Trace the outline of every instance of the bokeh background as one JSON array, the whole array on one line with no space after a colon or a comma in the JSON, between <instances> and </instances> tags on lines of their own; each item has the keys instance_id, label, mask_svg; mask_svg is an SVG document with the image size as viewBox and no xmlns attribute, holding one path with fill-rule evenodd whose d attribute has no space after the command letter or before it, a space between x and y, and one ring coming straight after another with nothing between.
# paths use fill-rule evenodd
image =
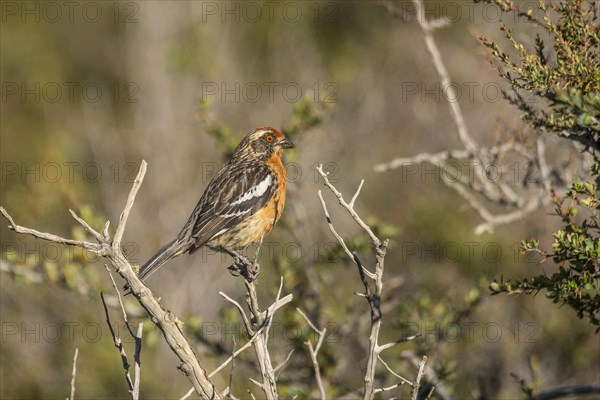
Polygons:
<instances>
[{"instance_id":1,"label":"bokeh background","mask_svg":"<svg viewBox=\"0 0 600 400\"><path fill-rule=\"evenodd\" d=\"M294 348L289 367L279 376L282 395L312 398L315 389L310 361L302 343L310 332L294 310L299 306L332 332L320 358L330 397L355 398L363 384L368 305L352 293L362 289L355 269L343 259L325 223L316 191L323 188L314 168L321 162L347 197L366 179L356 209L391 240L386 273L387 291L383 338L391 340L419 331L423 338L389 351L385 358L399 372L412 377L416 371L402 351L427 354L446 391L456 398L522 398L520 378L544 388L599 381L600 346L592 328L569 310L550 304L541 293L534 297L489 296L488 283L499 276L524 277L556 267L520 257L516 244L523 238L541 238L541 246L551 246L550 235L560 223L549 207L481 236L473 234L480 217L429 170L420 166L416 175L399 169L377 174L372 167L394 157L459 148L455 125L416 21L397 19L374 1L211 2L191 1L86 2L1 2L1 141L2 186L0 202L19 224L65 236L86 237L69 215L68 208L81 212L98 229L108 218L115 226L141 159L148 161L148 171L124 234L129 256L140 264L179 231L211 177L221 167L230 148L255 127L272 126L293 132L297 148L286 156L290 167L289 197L283 219L268 239L268 252L262 251L259 291L264 304L273 299L281 276L285 276L284 292L294 294L294 302L278 318L272 337L273 358L280 361ZM2 222L0 398L64 398L69 394L73 351L79 347L77 398L129 398L118 353L112 344L99 296L100 291L115 296L102 260L87 254L13 234ZM497 9L464 2L426 1L428 17L451 16L452 24L434 34L453 81L457 84L467 125L477 142L490 145L508 134L528 135L516 111L502 99L497 89L505 86L489 63L478 37L483 34L499 38ZM233 338L243 343L238 316L217 294L221 290L243 301L243 282L227 273L228 258L207 251L174 260L147 281L166 307L180 315L203 363L212 370L231 352ZM189 381L176 369L177 361L151 323L146 321L142 357L142 398L178 398L189 389ZM369 263L373 258L361 233L325 192L338 228ZM236 365L233 392L247 398L248 378L256 375L250 349ZM567 157L579 156L556 141L547 151ZM133 301L126 300L134 323L146 320ZM117 308L110 310L113 321L126 338ZM215 381L225 388L230 378L225 371ZM406 398L409 389L399 388L393 395ZM410 15L409 1L395 3Z\"/></svg>"}]
</instances>

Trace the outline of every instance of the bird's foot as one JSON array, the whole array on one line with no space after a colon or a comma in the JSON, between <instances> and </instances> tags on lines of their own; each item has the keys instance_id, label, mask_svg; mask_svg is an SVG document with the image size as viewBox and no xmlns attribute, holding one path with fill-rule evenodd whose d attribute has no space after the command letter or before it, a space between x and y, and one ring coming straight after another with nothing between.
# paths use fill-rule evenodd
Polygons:
<instances>
[{"instance_id":1,"label":"bird's foot","mask_svg":"<svg viewBox=\"0 0 600 400\"><path fill-rule=\"evenodd\" d=\"M246 257L232 250L228 250L228 252L234 259L234 263L227 268L233 276L242 276L249 282L253 282L258 276L260 272L260 266L255 262L251 261Z\"/></svg>"}]
</instances>

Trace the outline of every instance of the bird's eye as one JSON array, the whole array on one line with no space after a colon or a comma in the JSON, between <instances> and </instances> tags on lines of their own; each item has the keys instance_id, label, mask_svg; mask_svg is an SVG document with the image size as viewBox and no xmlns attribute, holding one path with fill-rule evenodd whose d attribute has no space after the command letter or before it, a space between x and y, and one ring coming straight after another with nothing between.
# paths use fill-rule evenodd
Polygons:
<instances>
[{"instance_id":1,"label":"bird's eye","mask_svg":"<svg viewBox=\"0 0 600 400\"><path fill-rule=\"evenodd\" d=\"M268 143L272 143L274 139L275 138L271 135L267 135L265 139Z\"/></svg>"}]
</instances>

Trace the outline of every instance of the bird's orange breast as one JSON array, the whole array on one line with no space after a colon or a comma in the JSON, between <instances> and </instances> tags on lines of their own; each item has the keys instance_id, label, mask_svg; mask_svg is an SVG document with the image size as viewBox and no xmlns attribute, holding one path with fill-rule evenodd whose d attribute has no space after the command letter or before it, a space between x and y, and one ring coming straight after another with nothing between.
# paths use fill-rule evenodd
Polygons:
<instances>
[{"instance_id":1,"label":"bird's orange breast","mask_svg":"<svg viewBox=\"0 0 600 400\"><path fill-rule=\"evenodd\" d=\"M273 224L275 224L281 215L285 204L286 197L287 175L286 170L281 160L282 150L279 150L275 153L267 160L267 164L271 170L275 173L278 186L278 188L275 193L272 200L273 204L269 208L273 207L274 213L273 220Z\"/></svg>"}]
</instances>

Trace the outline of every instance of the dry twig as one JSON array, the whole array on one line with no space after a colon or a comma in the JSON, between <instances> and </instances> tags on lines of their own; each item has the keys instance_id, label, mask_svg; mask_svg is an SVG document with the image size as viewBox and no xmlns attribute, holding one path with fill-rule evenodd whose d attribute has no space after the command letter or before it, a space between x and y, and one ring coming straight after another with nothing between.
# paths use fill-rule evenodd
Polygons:
<instances>
[{"instance_id":1,"label":"dry twig","mask_svg":"<svg viewBox=\"0 0 600 400\"><path fill-rule=\"evenodd\" d=\"M546 159L544 145L541 136L538 136L535 149L531 150L511 141L490 147L483 146L476 142L468 130L458 99L457 93L433 35L434 30L447 25L444 20L428 20L422 0L412 0L416 13L416 21L421 29L427 50L447 95L449 108L457 129L457 135L464 148L434 154L424 153L409 157L400 157L388 162L376 165L374 170L380 172L425 162L433 165L443 171L457 167L451 163L456 160L466 162L475 172L467 178L460 176L441 180L449 187L456 191L477 212L484 222L478 225L475 230L476 235L493 230L495 226L516 221L533 212L549 204L548 191L552 185L551 174L558 172L549 168ZM492 167L501 169L509 165L499 165L498 160L508 158L509 155L516 155L537 166L542 177L523 193L517 193L518 186L523 182L508 182L490 177L486 168ZM489 210L477 197L482 197L490 203L503 206L509 210L497 214ZM396 12L392 1L382 0L383 5L394 17L403 17L402 13Z\"/></svg>"},{"instance_id":2,"label":"dry twig","mask_svg":"<svg viewBox=\"0 0 600 400\"><path fill-rule=\"evenodd\" d=\"M72 373L71 386L70 395L68 399L69 400L74 400L75 396L75 384L77 372L77 364L78 352L80 351L76 347L73 359Z\"/></svg>"},{"instance_id":3,"label":"dry twig","mask_svg":"<svg viewBox=\"0 0 600 400\"><path fill-rule=\"evenodd\" d=\"M247 305L252 317L249 319L242 307L234 300L222 292L219 293L223 298L235 306L238 310L244 322L245 329L250 337L255 338L253 344L262 378L262 383L252 380L258 386L262 389L265 395L268 400L274 400L278 398L275 373L268 349L269 331L275 312L280 308L293 300L293 295L289 294L281 299L281 294L283 287L283 278L281 278L278 293L274 302L268 307L266 311L260 311L257 298L255 280L250 281L245 278L245 285L247 290L246 299Z\"/></svg>"},{"instance_id":4,"label":"dry twig","mask_svg":"<svg viewBox=\"0 0 600 400\"><path fill-rule=\"evenodd\" d=\"M311 359L315 373L316 381L320 396L320 399L325 400L326 398L326 393L324 388L317 357L320 349L326 336L326 328L319 330L312 322L304 312L300 308L296 308L297 312L301 315L310 327L313 330L317 333L318 337L316 345L313 347L312 341L308 340L305 343L305 345L308 349Z\"/></svg>"},{"instance_id":5,"label":"dry twig","mask_svg":"<svg viewBox=\"0 0 600 400\"><path fill-rule=\"evenodd\" d=\"M416 335L406 338L402 338L386 344L378 345L379 335L382 322L381 297L383 289L384 264L388 241L379 239L370 228L354 210L354 204L362 187L363 181L359 186L350 203L345 201L342 194L330 182L327 174L320 165L317 170L323 179L325 184L335 196L342 208L346 210L354 220L367 234L371 239L376 258L374 271L365 267L356 253L351 252L347 247L343 239L335 229L321 191L318 191L318 196L321 202L328 226L341 245L348 256L357 266L360 278L364 288L364 293L355 293L366 299L370 307L371 327L369 338L368 360L364 380L364 400L373 399L375 393L392 389L386 388L377 390L374 385L377 361L381 359L380 353L384 350L417 337ZM369 279L374 282L374 289L372 289ZM400 382L410 382L403 377ZM411 386L418 385L418 381ZM394 386L399 387L401 383Z\"/></svg>"}]
</instances>

